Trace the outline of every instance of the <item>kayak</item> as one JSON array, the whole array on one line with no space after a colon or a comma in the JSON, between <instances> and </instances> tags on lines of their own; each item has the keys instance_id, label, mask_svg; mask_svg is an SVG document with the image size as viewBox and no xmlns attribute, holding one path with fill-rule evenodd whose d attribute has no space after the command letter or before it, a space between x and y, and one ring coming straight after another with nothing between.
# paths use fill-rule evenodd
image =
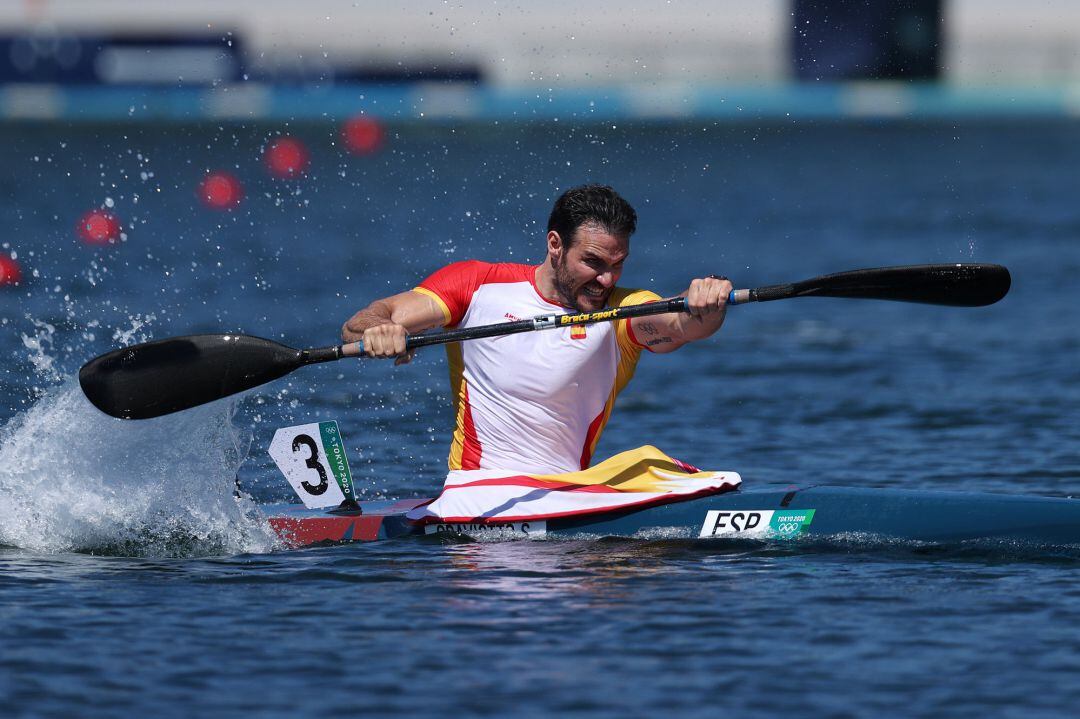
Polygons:
<instances>
[{"instance_id":1,"label":"kayak","mask_svg":"<svg viewBox=\"0 0 1080 719\"><path fill-rule=\"evenodd\" d=\"M620 453L584 470L553 475L532 475L482 470L468 474L467 482L449 477L438 499L358 501L339 427L333 420L278 429L268 451L304 504L275 504L262 507L270 527L286 547L301 547L324 543L363 542L441 534L502 538L545 538L626 537L676 539L784 541L829 538L860 538L935 543L986 541L1020 543L1027 545L1080 545L1080 501L1073 499L973 492L943 492L908 489L871 489L818 485L802 488L769 486L746 490L736 472L707 472L674 459L649 445ZM449 493L473 499L445 501Z\"/></svg>"},{"instance_id":2,"label":"kayak","mask_svg":"<svg viewBox=\"0 0 1080 719\"><path fill-rule=\"evenodd\" d=\"M1080 501L1075 499L989 493L849 488L823 485L804 488L778 487L734 491L643 508L521 522L441 522L409 520L406 513L431 501L427 499L364 501L337 509L310 509L298 504L263 505L268 524L285 545L293 548L328 543L361 542L440 534L504 538L586 538L609 537L779 541L834 538L871 538L932 543L986 541L1049 546L1080 545Z\"/></svg>"}]
</instances>

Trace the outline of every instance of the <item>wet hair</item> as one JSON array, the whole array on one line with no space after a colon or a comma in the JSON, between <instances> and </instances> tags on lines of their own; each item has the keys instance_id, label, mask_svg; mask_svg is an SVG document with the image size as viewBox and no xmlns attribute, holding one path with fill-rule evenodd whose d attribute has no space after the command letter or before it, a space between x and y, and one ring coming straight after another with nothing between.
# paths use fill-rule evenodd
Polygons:
<instances>
[{"instance_id":1,"label":"wet hair","mask_svg":"<svg viewBox=\"0 0 1080 719\"><path fill-rule=\"evenodd\" d=\"M637 215L632 206L608 185L588 184L569 189L556 200L548 222L548 231L556 231L567 248L571 247L574 241L574 233L583 225L594 224L603 228L608 234L629 238L636 229Z\"/></svg>"}]
</instances>

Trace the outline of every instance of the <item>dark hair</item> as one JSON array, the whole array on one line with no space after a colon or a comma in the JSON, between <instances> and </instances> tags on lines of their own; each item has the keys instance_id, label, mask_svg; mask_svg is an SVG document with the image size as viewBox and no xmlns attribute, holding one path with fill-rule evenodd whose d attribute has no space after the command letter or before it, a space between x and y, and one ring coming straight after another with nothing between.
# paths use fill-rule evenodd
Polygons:
<instances>
[{"instance_id":1,"label":"dark hair","mask_svg":"<svg viewBox=\"0 0 1080 719\"><path fill-rule=\"evenodd\" d=\"M632 206L609 186L593 184L571 188L558 198L549 217L548 231L557 231L566 247L572 246L576 230L583 225L596 224L612 235L630 237L636 229L637 216Z\"/></svg>"}]
</instances>

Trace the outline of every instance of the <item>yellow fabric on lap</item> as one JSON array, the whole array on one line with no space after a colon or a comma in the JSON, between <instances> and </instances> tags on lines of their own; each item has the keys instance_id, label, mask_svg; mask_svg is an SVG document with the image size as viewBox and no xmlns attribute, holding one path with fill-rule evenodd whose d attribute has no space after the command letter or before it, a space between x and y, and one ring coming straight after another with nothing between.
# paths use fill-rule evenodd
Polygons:
<instances>
[{"instance_id":1,"label":"yellow fabric on lap","mask_svg":"<svg viewBox=\"0 0 1080 719\"><path fill-rule=\"evenodd\" d=\"M527 475L536 479L549 480L575 485L605 485L623 492L662 492L670 490L664 483L687 478L709 478L715 476L717 472L686 472L686 465L677 462L654 446L648 445L620 453L587 469L575 472L546 475Z\"/></svg>"}]
</instances>

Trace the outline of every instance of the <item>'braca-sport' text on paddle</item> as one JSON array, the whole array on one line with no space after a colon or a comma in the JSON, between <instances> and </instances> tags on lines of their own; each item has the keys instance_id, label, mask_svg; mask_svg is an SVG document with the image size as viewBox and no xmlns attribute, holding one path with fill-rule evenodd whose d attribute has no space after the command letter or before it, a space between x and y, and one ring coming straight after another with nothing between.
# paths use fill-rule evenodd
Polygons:
<instances>
[{"instance_id":1,"label":"'braca-sport' text on paddle","mask_svg":"<svg viewBox=\"0 0 1080 719\"><path fill-rule=\"evenodd\" d=\"M361 343L298 350L266 339L238 334L201 334L152 341L118 349L95 358L80 369L80 384L88 399L100 410L114 417L126 419L148 419L195 407L265 384L306 365L364 355ZM792 284L731 291L730 304L808 296L894 300L954 306L982 306L996 302L1006 295L1011 281L1007 269L998 265L974 264L952 264L868 269L823 276ZM584 325L650 315L689 311L683 297L586 313L556 314L503 323L415 335L407 338L407 349L577 325Z\"/></svg>"}]
</instances>

